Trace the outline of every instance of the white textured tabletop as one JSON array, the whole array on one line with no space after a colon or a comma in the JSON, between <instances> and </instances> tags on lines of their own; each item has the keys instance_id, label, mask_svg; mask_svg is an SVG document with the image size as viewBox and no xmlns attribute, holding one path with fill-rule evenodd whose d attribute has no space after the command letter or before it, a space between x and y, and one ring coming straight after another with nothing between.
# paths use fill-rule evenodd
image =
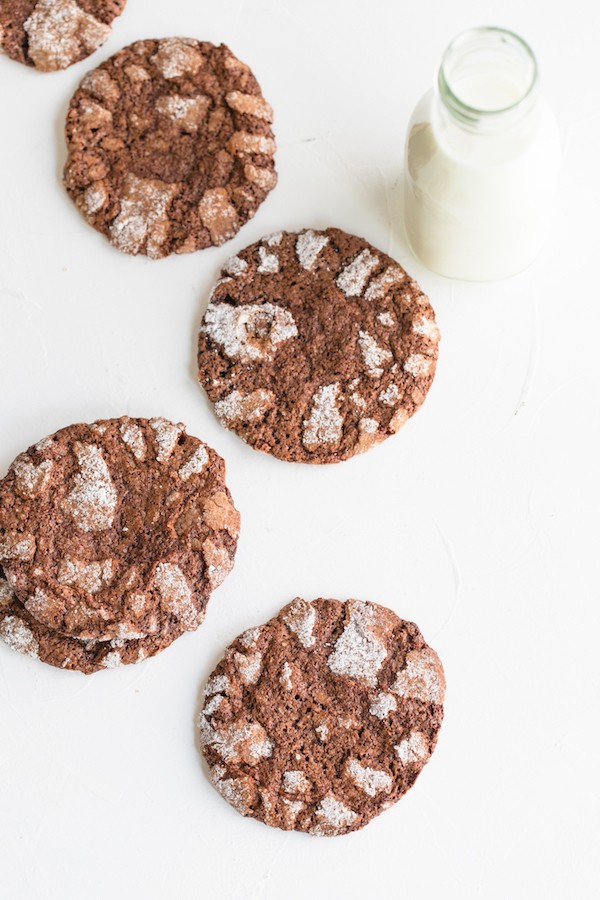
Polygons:
<instances>
[{"instance_id":1,"label":"white textured tabletop","mask_svg":"<svg viewBox=\"0 0 600 900\"><path fill-rule=\"evenodd\" d=\"M273 900L396 898L590 898L600 896L598 587L600 407L598 369L600 306L598 291L600 108L595 79L600 18L597 3L571 0L567 8L538 0L457 0L453 2L222 0L198 4L185 0L130 0L105 47L94 57L62 73L47 76L0 58L0 475L20 450L66 423L120 415L162 415L181 421L224 455L243 526L235 570L214 596L204 625L154 660L88 677L51 668L0 646L0 895L8 900L103 898ZM241 630L266 620L295 595L370 598L417 622L444 662L448 683L446 716L436 753L407 797L360 832L335 839L280 832L238 815L210 786L195 746L194 722L201 687L224 648ZM196 332L211 285L224 258L271 230L332 224L360 234L401 261L430 296L443 334L437 378L423 409L398 435L365 455L337 466L302 467L263 456L220 427L195 379ZM226 43L252 67L276 112L280 184L240 235L224 247L158 262L124 256L84 223L61 186L64 116L71 93L87 70L133 39L176 34ZM445 281L412 259L401 228L402 146L410 110L429 84L443 48L458 31L478 24L499 24L521 33L537 51L545 89L559 116L565 145L560 197L547 248L532 268L516 279L485 285Z\"/></svg>"}]
</instances>

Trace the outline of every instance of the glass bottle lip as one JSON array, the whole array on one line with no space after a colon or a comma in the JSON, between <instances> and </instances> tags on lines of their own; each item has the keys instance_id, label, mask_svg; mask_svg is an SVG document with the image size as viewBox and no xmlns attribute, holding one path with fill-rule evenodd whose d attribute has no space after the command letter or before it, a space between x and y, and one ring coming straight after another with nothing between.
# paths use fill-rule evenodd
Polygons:
<instances>
[{"instance_id":1,"label":"glass bottle lip","mask_svg":"<svg viewBox=\"0 0 600 900\"><path fill-rule=\"evenodd\" d=\"M466 30L453 39L444 52L438 72L437 85L441 100L452 116L465 126L473 128L480 126L491 128L513 122L529 110L535 101L539 85L539 71L536 57L527 42L514 32L500 27L486 26ZM490 39L498 45L503 42L520 52L529 65L530 69L529 83L519 98L509 105L494 109L483 109L471 105L460 99L452 88L449 70L452 60L471 43L477 40L485 41Z\"/></svg>"}]
</instances>

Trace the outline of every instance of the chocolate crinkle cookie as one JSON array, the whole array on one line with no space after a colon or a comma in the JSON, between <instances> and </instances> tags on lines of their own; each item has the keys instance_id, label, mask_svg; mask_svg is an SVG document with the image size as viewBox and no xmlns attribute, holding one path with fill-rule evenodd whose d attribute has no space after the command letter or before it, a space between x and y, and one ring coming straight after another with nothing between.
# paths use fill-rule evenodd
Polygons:
<instances>
[{"instance_id":1,"label":"chocolate crinkle cookie","mask_svg":"<svg viewBox=\"0 0 600 900\"><path fill-rule=\"evenodd\" d=\"M83 640L65 635L42 624L33 617L18 599L0 567L0 640L14 650L59 668L91 674L97 671L140 662L155 655L167 647L187 630L180 621L174 620L166 627L154 634L130 638L115 638L109 641Z\"/></svg>"},{"instance_id":2,"label":"chocolate crinkle cookie","mask_svg":"<svg viewBox=\"0 0 600 900\"><path fill-rule=\"evenodd\" d=\"M374 603L320 599L309 602L297 598L265 625L248 630L235 640L208 680L199 725L200 740L213 783L222 796L240 812L272 826L319 835L339 835L359 829L392 805L411 787L434 750L442 721L445 684L443 669L437 654L426 644L417 626L402 620L392 611Z\"/></svg>"},{"instance_id":3,"label":"chocolate crinkle cookie","mask_svg":"<svg viewBox=\"0 0 600 900\"><path fill-rule=\"evenodd\" d=\"M126 0L0 0L0 49L13 59L42 71L47 72L64 69L88 56L98 49L109 36L112 22L124 9Z\"/></svg>"},{"instance_id":4,"label":"chocolate crinkle cookie","mask_svg":"<svg viewBox=\"0 0 600 900\"><path fill-rule=\"evenodd\" d=\"M252 217L277 181L274 164L275 142L271 125L273 113L249 67L236 58L226 46L184 38L139 41L120 51L85 77L71 102L66 124L68 158L64 173L65 186L87 221L123 252L157 258L226 243Z\"/></svg>"},{"instance_id":5,"label":"chocolate crinkle cookie","mask_svg":"<svg viewBox=\"0 0 600 900\"><path fill-rule=\"evenodd\" d=\"M185 433L185 427L162 418L146 419L120 418L70 426L41 441L16 458L0 485L0 564L12 593L8 608L19 620L18 631L27 626L48 662L56 653L73 660L75 644L63 641L66 636L84 641L83 664L72 667L95 666L98 658L117 650L122 662L157 652L185 631L196 629L201 624L211 592L223 582L233 566L239 531L239 516L225 482L225 464L219 455L200 440ZM60 648L49 631L61 635ZM7 631L5 586L4 636Z\"/></svg>"},{"instance_id":6,"label":"chocolate crinkle cookie","mask_svg":"<svg viewBox=\"0 0 600 900\"><path fill-rule=\"evenodd\" d=\"M314 463L334 463L360 453L395 433L422 404L434 378L440 335L429 299L398 263L357 236L332 228L322 231L278 232L252 245L227 261L211 294L199 333L199 377L222 423L254 447L284 460Z\"/></svg>"}]
</instances>

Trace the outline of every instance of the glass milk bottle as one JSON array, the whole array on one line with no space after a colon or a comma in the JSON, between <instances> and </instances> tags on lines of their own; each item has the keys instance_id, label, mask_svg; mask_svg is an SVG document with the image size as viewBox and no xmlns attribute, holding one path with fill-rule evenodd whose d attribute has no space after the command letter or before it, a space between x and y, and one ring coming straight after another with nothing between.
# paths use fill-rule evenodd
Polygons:
<instances>
[{"instance_id":1,"label":"glass milk bottle","mask_svg":"<svg viewBox=\"0 0 600 900\"><path fill-rule=\"evenodd\" d=\"M558 126L552 110L539 94L537 61L528 45L514 33L498 28L477 28L463 33L450 44L441 61L436 87L424 96L414 111L407 134L405 168L405 222L407 238L415 255L430 269L447 277L485 281L511 276L528 266L540 251L551 216L560 154Z\"/></svg>"}]
</instances>

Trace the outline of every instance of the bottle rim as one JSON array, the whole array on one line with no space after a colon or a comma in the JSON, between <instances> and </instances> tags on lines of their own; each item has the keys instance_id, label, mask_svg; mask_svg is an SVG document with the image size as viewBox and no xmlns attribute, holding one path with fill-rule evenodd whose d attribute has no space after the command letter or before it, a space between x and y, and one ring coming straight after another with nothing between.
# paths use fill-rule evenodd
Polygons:
<instances>
[{"instance_id":1,"label":"bottle rim","mask_svg":"<svg viewBox=\"0 0 600 900\"><path fill-rule=\"evenodd\" d=\"M444 52L438 72L437 85L440 96L447 109L463 124L470 125L486 124L491 125L511 119L530 108L536 96L539 84L539 71L536 58L529 44L516 33L504 28L492 26L485 26L465 30L452 40ZM473 44L477 39L484 40L492 39L494 45L506 44L519 51L530 66L530 78L529 83L519 98L507 106L495 109L482 109L476 106L470 105L460 98L451 87L450 67L452 62L465 51L467 47Z\"/></svg>"}]
</instances>

